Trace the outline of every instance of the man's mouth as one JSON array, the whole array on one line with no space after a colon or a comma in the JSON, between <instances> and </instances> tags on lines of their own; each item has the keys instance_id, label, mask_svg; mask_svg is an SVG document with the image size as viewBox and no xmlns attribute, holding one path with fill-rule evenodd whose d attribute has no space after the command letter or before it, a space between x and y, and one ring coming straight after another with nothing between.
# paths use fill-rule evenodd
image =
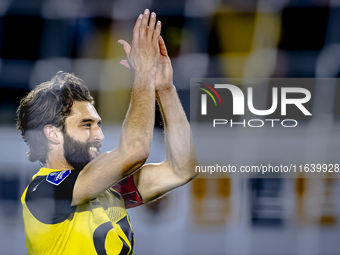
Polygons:
<instances>
[{"instance_id":1,"label":"man's mouth","mask_svg":"<svg viewBox=\"0 0 340 255\"><path fill-rule=\"evenodd\" d=\"M99 149L96 147L90 147L90 150L94 152L99 153Z\"/></svg>"}]
</instances>

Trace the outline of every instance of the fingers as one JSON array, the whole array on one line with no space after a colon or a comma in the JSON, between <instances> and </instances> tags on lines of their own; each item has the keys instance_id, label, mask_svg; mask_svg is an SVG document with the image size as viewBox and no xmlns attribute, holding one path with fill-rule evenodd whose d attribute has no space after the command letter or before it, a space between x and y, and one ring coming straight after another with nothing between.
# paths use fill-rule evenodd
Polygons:
<instances>
[{"instance_id":1,"label":"fingers","mask_svg":"<svg viewBox=\"0 0 340 255\"><path fill-rule=\"evenodd\" d=\"M158 44L159 39L161 30L161 23L159 20L156 25L156 27L155 31L153 35L153 41Z\"/></svg>"},{"instance_id":2,"label":"fingers","mask_svg":"<svg viewBox=\"0 0 340 255\"><path fill-rule=\"evenodd\" d=\"M143 15L138 18L135 28L137 29L138 24L137 24L139 21L139 27L138 31L139 35L139 38L143 38L147 37L151 40L154 40L154 42L158 43L158 39L160 34L161 28L161 24L159 20L156 24L156 14L153 11L151 14L151 18L150 13L148 9L146 9ZM136 32L136 37L137 35L137 30ZM156 25L156 29L155 28L155 23ZM149 16L150 20L149 22Z\"/></svg>"},{"instance_id":3,"label":"fingers","mask_svg":"<svg viewBox=\"0 0 340 255\"><path fill-rule=\"evenodd\" d=\"M165 43L161 35L159 38L159 44L160 54L163 56L168 56L168 55Z\"/></svg>"},{"instance_id":4,"label":"fingers","mask_svg":"<svg viewBox=\"0 0 340 255\"><path fill-rule=\"evenodd\" d=\"M127 57L129 57L130 51L131 51L131 47L126 41L121 39L121 40L118 41L123 47Z\"/></svg>"},{"instance_id":5,"label":"fingers","mask_svg":"<svg viewBox=\"0 0 340 255\"><path fill-rule=\"evenodd\" d=\"M148 35L149 39L151 39L154 33L155 26L156 20L156 15L153 11L151 14L148 30Z\"/></svg>"},{"instance_id":6,"label":"fingers","mask_svg":"<svg viewBox=\"0 0 340 255\"><path fill-rule=\"evenodd\" d=\"M139 36L139 33L140 25L142 21L143 16L141 13L137 19L135 26L133 30L133 40L138 40Z\"/></svg>"},{"instance_id":7,"label":"fingers","mask_svg":"<svg viewBox=\"0 0 340 255\"><path fill-rule=\"evenodd\" d=\"M127 60L121 60L120 63L122 65L131 71L131 69L130 65L129 65Z\"/></svg>"},{"instance_id":8,"label":"fingers","mask_svg":"<svg viewBox=\"0 0 340 255\"><path fill-rule=\"evenodd\" d=\"M140 38L144 38L146 35L147 28L148 24L149 16L149 10L147 9L145 9L144 14L142 18L141 23L139 29L139 36Z\"/></svg>"},{"instance_id":9,"label":"fingers","mask_svg":"<svg viewBox=\"0 0 340 255\"><path fill-rule=\"evenodd\" d=\"M121 40L118 41L123 47L126 54L127 58L129 58L130 50L131 52L131 47L126 41L121 39ZM127 60L121 60L120 63L122 65L131 71L131 68Z\"/></svg>"}]
</instances>

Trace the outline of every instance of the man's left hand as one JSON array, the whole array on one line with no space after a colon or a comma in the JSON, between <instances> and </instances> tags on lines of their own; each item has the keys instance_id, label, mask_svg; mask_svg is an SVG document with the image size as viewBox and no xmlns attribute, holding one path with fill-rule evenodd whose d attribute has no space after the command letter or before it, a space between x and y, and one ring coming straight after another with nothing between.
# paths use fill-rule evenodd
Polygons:
<instances>
[{"instance_id":1,"label":"man's left hand","mask_svg":"<svg viewBox=\"0 0 340 255\"><path fill-rule=\"evenodd\" d=\"M157 92L164 90L170 89L173 85L173 71L171 63L163 38L160 35L159 42L159 47L160 51L159 62L156 73L155 87ZM119 40L119 42L123 45L126 55L129 56L131 49L131 47L127 42L123 40ZM120 64L131 70L130 66L127 60L122 60L121 59Z\"/></svg>"}]
</instances>

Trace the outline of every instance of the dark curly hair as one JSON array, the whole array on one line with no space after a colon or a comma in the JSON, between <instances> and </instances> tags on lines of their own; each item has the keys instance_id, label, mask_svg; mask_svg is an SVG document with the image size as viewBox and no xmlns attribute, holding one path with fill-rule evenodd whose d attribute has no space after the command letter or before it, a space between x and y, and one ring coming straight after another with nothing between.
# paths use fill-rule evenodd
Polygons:
<instances>
[{"instance_id":1,"label":"dark curly hair","mask_svg":"<svg viewBox=\"0 0 340 255\"><path fill-rule=\"evenodd\" d=\"M84 85L82 80L73 74L59 71L52 79L37 86L27 95L21 100L17 112L17 129L21 131L21 136L29 147L30 151L26 153L30 161L34 162L38 160L44 165L46 164L47 155L49 150L47 140L43 131L44 127L49 124L57 127L61 127L63 132L65 128L65 120L67 116L69 116L74 101L86 101L94 104L94 101L87 87Z\"/></svg>"}]
</instances>

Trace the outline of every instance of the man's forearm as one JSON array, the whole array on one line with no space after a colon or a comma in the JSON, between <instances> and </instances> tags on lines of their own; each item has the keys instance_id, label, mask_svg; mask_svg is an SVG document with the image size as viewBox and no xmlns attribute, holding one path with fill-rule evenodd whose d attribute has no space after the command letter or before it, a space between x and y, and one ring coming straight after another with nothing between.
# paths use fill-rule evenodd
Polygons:
<instances>
[{"instance_id":1,"label":"man's forearm","mask_svg":"<svg viewBox=\"0 0 340 255\"><path fill-rule=\"evenodd\" d=\"M120 141L120 145L124 148L128 147L131 148L140 148L144 150L148 153L150 149L152 140L154 123L155 101L155 96L154 73L151 71L147 71L142 73L136 73L132 90L130 104L123 124L121 136Z\"/></svg>"},{"instance_id":2,"label":"man's forearm","mask_svg":"<svg viewBox=\"0 0 340 255\"><path fill-rule=\"evenodd\" d=\"M189 167L198 164L195 150L193 146L190 126L180 101L175 87L172 85L169 89L156 92L158 104L159 103L162 113L164 122L165 132L166 146L167 160L176 174L189 179L194 177L193 173Z\"/></svg>"},{"instance_id":3,"label":"man's forearm","mask_svg":"<svg viewBox=\"0 0 340 255\"><path fill-rule=\"evenodd\" d=\"M149 21L150 12L147 8L142 15L140 13L133 30L132 48L128 44L124 46L123 40L118 41L123 45L128 58L129 65L135 73L134 82L129 108L124 122L119 144L119 148L123 154L129 154L132 161L137 160L137 166L141 160L145 162L146 158L148 157L151 145L153 133L155 104L155 77L159 61L159 48L158 44L161 28L161 23L156 21L156 16L153 12Z\"/></svg>"}]
</instances>

